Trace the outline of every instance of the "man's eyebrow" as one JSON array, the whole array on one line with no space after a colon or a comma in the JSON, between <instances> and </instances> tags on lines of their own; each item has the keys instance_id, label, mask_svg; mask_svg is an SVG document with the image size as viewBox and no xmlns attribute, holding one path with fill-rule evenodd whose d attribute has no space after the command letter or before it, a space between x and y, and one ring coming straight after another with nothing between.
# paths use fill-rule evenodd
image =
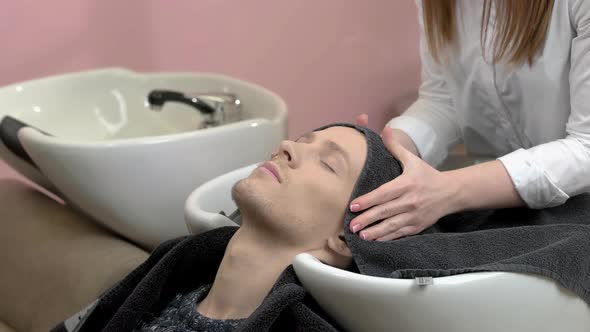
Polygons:
<instances>
[{"instance_id":1,"label":"man's eyebrow","mask_svg":"<svg viewBox=\"0 0 590 332\"><path fill-rule=\"evenodd\" d=\"M306 132L306 133L302 135L294 141L299 141L301 138L305 138L311 141L315 138L315 133L313 132Z\"/></svg>"},{"instance_id":2,"label":"man's eyebrow","mask_svg":"<svg viewBox=\"0 0 590 332\"><path fill-rule=\"evenodd\" d=\"M330 151L336 152L342 155L349 166L350 164L350 157L348 153L338 144L332 140L328 140L324 142L324 144L328 149ZM297 141L302 138L305 138L306 140L313 141L315 138L316 134L313 132L307 132L299 138L298 137Z\"/></svg>"}]
</instances>

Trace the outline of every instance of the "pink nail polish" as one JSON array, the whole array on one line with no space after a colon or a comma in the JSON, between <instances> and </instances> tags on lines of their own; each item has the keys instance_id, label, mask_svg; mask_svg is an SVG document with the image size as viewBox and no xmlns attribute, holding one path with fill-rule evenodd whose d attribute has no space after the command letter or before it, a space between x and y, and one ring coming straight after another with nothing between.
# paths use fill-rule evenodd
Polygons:
<instances>
[{"instance_id":1,"label":"pink nail polish","mask_svg":"<svg viewBox=\"0 0 590 332\"><path fill-rule=\"evenodd\" d=\"M350 210L353 212L357 212L360 208L360 205L358 204L351 204L350 206Z\"/></svg>"},{"instance_id":2,"label":"pink nail polish","mask_svg":"<svg viewBox=\"0 0 590 332\"><path fill-rule=\"evenodd\" d=\"M360 229L360 225L358 224L357 224L353 226L352 229L353 233L355 233Z\"/></svg>"},{"instance_id":3,"label":"pink nail polish","mask_svg":"<svg viewBox=\"0 0 590 332\"><path fill-rule=\"evenodd\" d=\"M361 233L360 235L363 240L367 240L367 237L365 233Z\"/></svg>"}]
</instances>

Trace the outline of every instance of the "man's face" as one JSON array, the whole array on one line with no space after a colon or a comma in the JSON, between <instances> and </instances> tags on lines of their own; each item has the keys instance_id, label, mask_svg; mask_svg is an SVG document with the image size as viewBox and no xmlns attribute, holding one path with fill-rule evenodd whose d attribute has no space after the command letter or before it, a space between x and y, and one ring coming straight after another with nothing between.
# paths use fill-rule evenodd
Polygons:
<instances>
[{"instance_id":1,"label":"man's face","mask_svg":"<svg viewBox=\"0 0 590 332\"><path fill-rule=\"evenodd\" d=\"M239 208L255 217L260 226L269 231L274 238L304 250L321 244L326 238L342 231L345 212L347 208L352 191L365 162L367 149L366 140L363 134L352 128L335 126L321 131L307 133L296 141L283 141L278 152L272 159L255 170L245 179L237 183L232 190L232 194Z\"/></svg>"}]
</instances>

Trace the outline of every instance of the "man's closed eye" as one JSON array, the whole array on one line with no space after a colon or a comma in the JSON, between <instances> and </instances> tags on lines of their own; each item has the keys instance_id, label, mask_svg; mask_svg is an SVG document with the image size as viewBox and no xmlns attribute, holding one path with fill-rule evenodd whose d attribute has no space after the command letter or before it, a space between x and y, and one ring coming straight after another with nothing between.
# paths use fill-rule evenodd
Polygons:
<instances>
[{"instance_id":1,"label":"man's closed eye","mask_svg":"<svg viewBox=\"0 0 590 332\"><path fill-rule=\"evenodd\" d=\"M335 174L336 174L336 172L334 168L332 167L327 163L323 161L321 161L321 162L325 168L329 170L331 172Z\"/></svg>"}]
</instances>

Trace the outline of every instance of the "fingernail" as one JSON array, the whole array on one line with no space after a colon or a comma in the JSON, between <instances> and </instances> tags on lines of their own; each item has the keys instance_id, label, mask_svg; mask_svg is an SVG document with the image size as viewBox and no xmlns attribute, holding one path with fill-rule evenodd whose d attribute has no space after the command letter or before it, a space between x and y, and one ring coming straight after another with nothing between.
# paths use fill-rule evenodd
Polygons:
<instances>
[{"instance_id":1,"label":"fingernail","mask_svg":"<svg viewBox=\"0 0 590 332\"><path fill-rule=\"evenodd\" d=\"M367 240L367 235L365 233L361 233L360 236L363 240Z\"/></svg>"},{"instance_id":2,"label":"fingernail","mask_svg":"<svg viewBox=\"0 0 590 332\"><path fill-rule=\"evenodd\" d=\"M360 224L357 224L352 227L352 232L355 233L360 229Z\"/></svg>"},{"instance_id":3,"label":"fingernail","mask_svg":"<svg viewBox=\"0 0 590 332\"><path fill-rule=\"evenodd\" d=\"M353 212L357 212L360 208L360 205L358 204L351 204L350 206L350 210Z\"/></svg>"}]
</instances>

